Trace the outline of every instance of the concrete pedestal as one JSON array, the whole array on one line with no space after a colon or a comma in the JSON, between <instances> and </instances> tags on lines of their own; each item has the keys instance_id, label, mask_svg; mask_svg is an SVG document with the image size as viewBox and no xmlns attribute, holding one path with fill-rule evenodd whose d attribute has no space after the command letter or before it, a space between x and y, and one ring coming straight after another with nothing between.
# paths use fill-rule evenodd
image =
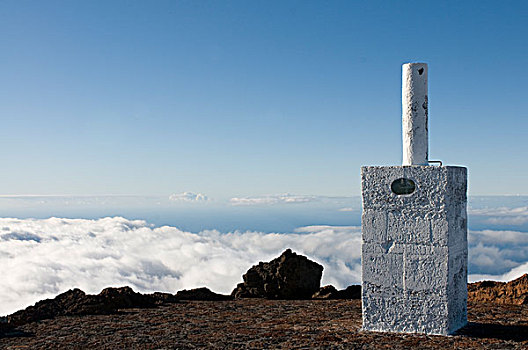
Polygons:
<instances>
[{"instance_id":1,"label":"concrete pedestal","mask_svg":"<svg viewBox=\"0 0 528 350\"><path fill-rule=\"evenodd\" d=\"M362 227L362 288L363 330L420 333L447 335L467 324L467 217L466 213L467 169L463 167L443 166L398 166L376 167L362 167L362 190L363 204Z\"/></svg>"}]
</instances>

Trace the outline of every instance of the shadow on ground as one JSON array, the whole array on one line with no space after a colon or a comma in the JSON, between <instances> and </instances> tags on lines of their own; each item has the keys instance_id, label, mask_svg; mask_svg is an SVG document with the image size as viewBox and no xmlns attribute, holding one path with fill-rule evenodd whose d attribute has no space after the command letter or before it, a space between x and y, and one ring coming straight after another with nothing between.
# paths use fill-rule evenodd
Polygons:
<instances>
[{"instance_id":1,"label":"shadow on ground","mask_svg":"<svg viewBox=\"0 0 528 350\"><path fill-rule=\"evenodd\" d=\"M17 328L0 325L0 339L4 338L21 337L27 337L34 336L34 334L32 333L22 331L17 329Z\"/></svg>"},{"instance_id":2,"label":"shadow on ground","mask_svg":"<svg viewBox=\"0 0 528 350\"><path fill-rule=\"evenodd\" d=\"M514 341L528 341L528 325L508 325L488 323L470 322L463 328L456 333L458 335L462 335L475 338L489 338Z\"/></svg>"}]
</instances>

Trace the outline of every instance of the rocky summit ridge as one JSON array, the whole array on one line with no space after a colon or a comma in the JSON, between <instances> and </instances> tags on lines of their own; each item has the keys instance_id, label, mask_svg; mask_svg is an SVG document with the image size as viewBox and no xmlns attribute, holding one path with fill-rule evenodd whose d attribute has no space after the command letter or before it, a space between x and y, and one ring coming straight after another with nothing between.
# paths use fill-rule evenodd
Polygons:
<instances>
[{"instance_id":1,"label":"rocky summit ridge","mask_svg":"<svg viewBox=\"0 0 528 350\"><path fill-rule=\"evenodd\" d=\"M477 302L489 302L501 304L505 304L528 305L528 274L524 274L524 275L514 280L508 282L488 281L477 282L468 284L468 299Z\"/></svg>"}]
</instances>

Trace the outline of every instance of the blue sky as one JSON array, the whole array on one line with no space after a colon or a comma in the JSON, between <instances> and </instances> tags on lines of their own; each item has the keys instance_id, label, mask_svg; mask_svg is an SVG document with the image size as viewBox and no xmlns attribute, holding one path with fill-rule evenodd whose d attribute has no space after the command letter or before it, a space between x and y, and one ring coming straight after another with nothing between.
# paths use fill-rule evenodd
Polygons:
<instances>
[{"instance_id":1,"label":"blue sky","mask_svg":"<svg viewBox=\"0 0 528 350\"><path fill-rule=\"evenodd\" d=\"M430 158L469 167L470 194L527 194L528 104L526 82L528 78L528 3L521 1L330 1L15 1L0 1L0 161L2 165L0 194L167 194L193 190L212 197L249 196L283 192L343 196L360 194L359 166L401 164L401 64L415 59L429 63Z\"/></svg>"}]
</instances>

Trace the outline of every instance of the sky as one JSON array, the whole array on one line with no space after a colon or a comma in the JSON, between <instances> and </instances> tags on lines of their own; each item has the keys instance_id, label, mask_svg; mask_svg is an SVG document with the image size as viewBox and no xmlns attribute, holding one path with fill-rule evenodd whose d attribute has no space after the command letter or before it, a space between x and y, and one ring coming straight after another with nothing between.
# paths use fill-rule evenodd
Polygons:
<instances>
[{"instance_id":1,"label":"sky","mask_svg":"<svg viewBox=\"0 0 528 350\"><path fill-rule=\"evenodd\" d=\"M469 168L469 195L527 194L528 103L526 84L528 77L528 3L524 1L78 1L47 1L1 0L0 5L0 165L0 195L39 194L97 195L110 194L167 195L189 191L217 199L285 193L337 196L352 196L360 194L359 170L362 165L401 165L401 64L414 60L429 63L429 158Z\"/></svg>"}]
</instances>

